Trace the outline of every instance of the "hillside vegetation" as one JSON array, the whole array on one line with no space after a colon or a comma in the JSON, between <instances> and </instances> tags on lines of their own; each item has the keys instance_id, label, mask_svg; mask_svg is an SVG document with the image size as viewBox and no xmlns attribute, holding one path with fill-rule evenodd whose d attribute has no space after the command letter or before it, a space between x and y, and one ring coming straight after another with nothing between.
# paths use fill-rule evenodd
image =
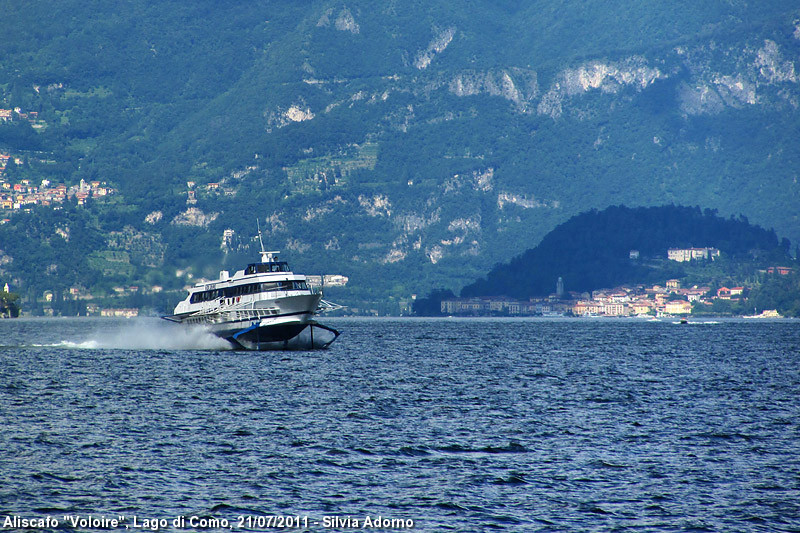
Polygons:
<instances>
[{"instance_id":1,"label":"hillside vegetation","mask_svg":"<svg viewBox=\"0 0 800 533\"><path fill-rule=\"evenodd\" d=\"M667 206L632 209L617 205L599 212L595 210L578 215L554 229L535 248L528 250L508 263L494 267L487 277L465 287L461 296L507 296L521 298L546 296L555 291L556 281L561 276L568 291L586 292L626 284L663 282L670 278L683 278L697 269L695 265L666 261L668 248L712 247L721 250L722 260L732 271L738 263L746 263L755 272L755 268L792 263L788 240L779 241L775 233L750 224L746 218L726 219L707 209L704 213L698 208ZM710 272L709 278L718 277L726 272ZM640 255L633 259L629 255L633 249ZM708 283L713 279L704 279L697 282Z\"/></svg>"},{"instance_id":2,"label":"hillside vegetation","mask_svg":"<svg viewBox=\"0 0 800 533\"><path fill-rule=\"evenodd\" d=\"M397 313L402 300L440 286L456 290L535 245L551 230L577 213L617 205L699 205L776 229L777 235L800 243L800 0L747 3L728 2L480 1L458 5L442 1L182 2L0 1L0 108L22 112L0 123L0 152L11 157L2 177L8 184L106 182L116 194L78 204L24 205L1 212L10 222L0 225L0 277L30 301L46 291L66 291L75 284L108 292L118 285L163 286L166 291L149 303L168 307L184 284L254 258L256 218L265 226L268 247L282 249L297 271L347 274L351 283L337 296L357 307Z\"/></svg>"}]
</instances>

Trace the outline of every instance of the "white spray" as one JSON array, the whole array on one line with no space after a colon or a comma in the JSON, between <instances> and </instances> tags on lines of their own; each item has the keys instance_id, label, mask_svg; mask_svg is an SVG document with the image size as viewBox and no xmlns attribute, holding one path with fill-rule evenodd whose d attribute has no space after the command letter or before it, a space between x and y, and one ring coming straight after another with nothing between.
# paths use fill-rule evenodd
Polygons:
<instances>
[{"instance_id":1,"label":"white spray","mask_svg":"<svg viewBox=\"0 0 800 533\"><path fill-rule=\"evenodd\" d=\"M106 327L96 329L88 340L80 342L62 342L62 346L90 349L125 349L148 350L227 350L233 348L228 342L216 336L200 326L188 326L175 324L152 318L139 318L137 319L128 319L122 324L106 325Z\"/></svg>"}]
</instances>

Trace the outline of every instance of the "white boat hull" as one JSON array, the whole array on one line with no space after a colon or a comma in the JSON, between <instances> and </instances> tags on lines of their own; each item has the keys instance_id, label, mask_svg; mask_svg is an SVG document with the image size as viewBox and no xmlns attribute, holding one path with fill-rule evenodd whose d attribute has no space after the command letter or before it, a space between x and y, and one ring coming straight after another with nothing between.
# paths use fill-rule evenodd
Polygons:
<instances>
[{"instance_id":1,"label":"white boat hull","mask_svg":"<svg viewBox=\"0 0 800 533\"><path fill-rule=\"evenodd\" d=\"M309 294L289 296L259 301L245 307L221 307L216 310L204 313L181 316L174 315L166 318L176 322L204 326L212 333L230 342L234 348L250 350L306 350L327 348L338 336L339 332L332 328L320 324L312 319L322 294Z\"/></svg>"}]
</instances>

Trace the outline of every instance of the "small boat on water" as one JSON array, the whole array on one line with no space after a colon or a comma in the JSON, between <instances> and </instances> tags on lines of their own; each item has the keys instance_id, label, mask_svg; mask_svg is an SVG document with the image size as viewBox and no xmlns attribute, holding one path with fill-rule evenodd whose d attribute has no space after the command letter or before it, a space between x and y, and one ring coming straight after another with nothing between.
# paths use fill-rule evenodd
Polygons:
<instances>
[{"instance_id":1,"label":"small boat on water","mask_svg":"<svg viewBox=\"0 0 800 533\"><path fill-rule=\"evenodd\" d=\"M314 316L320 312L341 307L322 300L322 292L309 286L305 276L293 273L286 262L277 260L278 251L264 251L262 242L260 262L250 264L230 277L229 271L221 271L218 279L197 283L189 292L185 300L178 303L172 314L161 318L182 324L203 326L216 335L230 342L234 348L252 350L303 350L327 348L339 335L338 331L315 321Z\"/></svg>"}]
</instances>

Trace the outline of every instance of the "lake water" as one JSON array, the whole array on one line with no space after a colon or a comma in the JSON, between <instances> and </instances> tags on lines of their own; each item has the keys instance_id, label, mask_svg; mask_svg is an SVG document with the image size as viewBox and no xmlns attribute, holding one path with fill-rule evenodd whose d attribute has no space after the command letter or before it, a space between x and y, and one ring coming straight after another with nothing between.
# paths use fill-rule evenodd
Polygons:
<instances>
[{"instance_id":1,"label":"lake water","mask_svg":"<svg viewBox=\"0 0 800 533\"><path fill-rule=\"evenodd\" d=\"M267 515L292 516L294 531L351 531L379 517L399 531L413 521L415 531L800 531L800 322L744 320L687 324L630 320L398 319L327 319L343 334L326 352L250 352L225 351L214 337L190 334L154 319L22 319L0 321L0 521L49 517L70 530L69 517L122 520L116 526L92 522L82 530L143 529L189 530L198 525L229 525L232 530L267 530Z\"/></svg>"}]
</instances>

